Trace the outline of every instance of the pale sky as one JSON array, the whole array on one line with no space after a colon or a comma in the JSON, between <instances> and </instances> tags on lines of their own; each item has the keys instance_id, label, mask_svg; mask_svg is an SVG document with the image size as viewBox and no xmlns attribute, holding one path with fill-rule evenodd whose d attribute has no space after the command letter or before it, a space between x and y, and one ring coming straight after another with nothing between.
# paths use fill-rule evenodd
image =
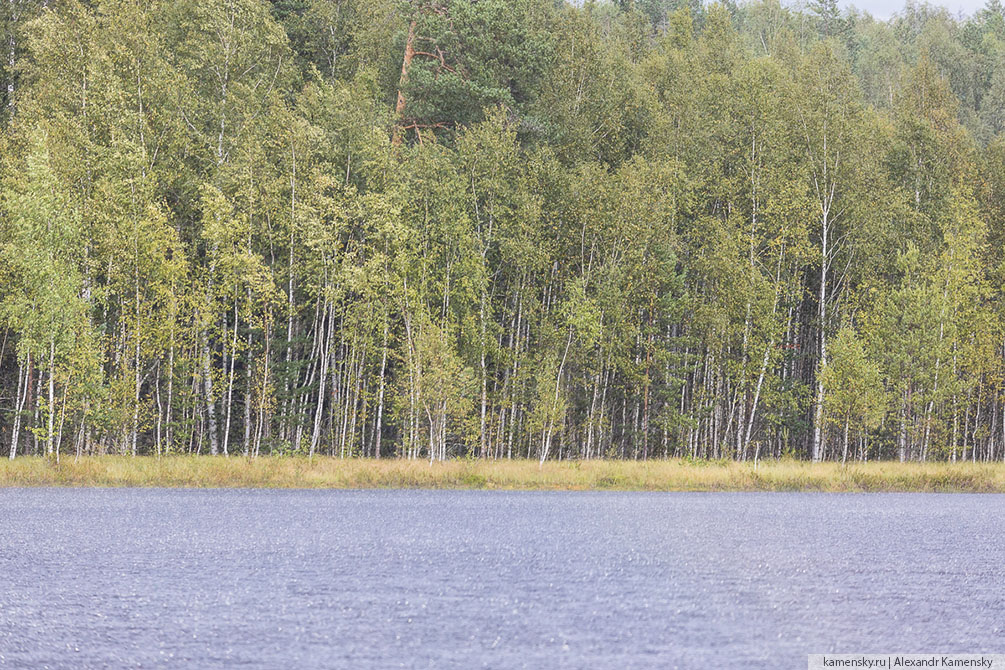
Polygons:
<instances>
[{"instance_id":1,"label":"pale sky","mask_svg":"<svg viewBox=\"0 0 1005 670\"><path fill-rule=\"evenodd\" d=\"M908 0L839 0L839 4L842 8L855 7L870 14L878 19L887 20L904 8ZM955 16L969 16L986 5L986 0L911 0L917 4L927 4L937 7L945 8L949 13ZM784 6L804 6L808 5L808 0L780 0ZM581 6L584 0L566 0L572 4ZM713 0L703 0L707 3ZM741 4L744 0L738 0Z\"/></svg>"},{"instance_id":2,"label":"pale sky","mask_svg":"<svg viewBox=\"0 0 1005 670\"><path fill-rule=\"evenodd\" d=\"M839 4L843 7L854 6L861 10L869 13L878 19L888 19L895 13L901 11L905 4L905 0L839 0ZM983 8L986 4L985 0L929 0L928 4L944 8L954 15L971 15L977 10Z\"/></svg>"}]
</instances>

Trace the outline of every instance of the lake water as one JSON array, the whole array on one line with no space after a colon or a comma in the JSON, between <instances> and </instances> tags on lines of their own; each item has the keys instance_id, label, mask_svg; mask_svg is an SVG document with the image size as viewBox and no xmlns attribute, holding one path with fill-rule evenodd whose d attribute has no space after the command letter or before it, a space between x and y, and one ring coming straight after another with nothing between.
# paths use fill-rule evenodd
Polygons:
<instances>
[{"instance_id":1,"label":"lake water","mask_svg":"<svg viewBox=\"0 0 1005 670\"><path fill-rule=\"evenodd\" d=\"M1002 652L1005 648L1005 496L917 494L536 493L517 492L0 489L0 668L618 668L805 668L807 653Z\"/></svg>"}]
</instances>

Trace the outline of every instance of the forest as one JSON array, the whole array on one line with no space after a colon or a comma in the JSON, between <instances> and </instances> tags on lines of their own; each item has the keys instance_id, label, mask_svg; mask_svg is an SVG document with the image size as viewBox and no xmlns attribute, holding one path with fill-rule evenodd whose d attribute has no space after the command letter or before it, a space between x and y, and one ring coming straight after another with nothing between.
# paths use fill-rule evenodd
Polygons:
<instances>
[{"instance_id":1,"label":"forest","mask_svg":"<svg viewBox=\"0 0 1005 670\"><path fill-rule=\"evenodd\" d=\"M425 459L736 459L988 461L1005 459L1005 13L998 0L966 18L926 4L909 4L887 21L822 0L794 9L774 0L706 5L683 0L273 0L11 0L3 3L0 84L0 449L6 456L133 454L293 455Z\"/></svg>"}]
</instances>

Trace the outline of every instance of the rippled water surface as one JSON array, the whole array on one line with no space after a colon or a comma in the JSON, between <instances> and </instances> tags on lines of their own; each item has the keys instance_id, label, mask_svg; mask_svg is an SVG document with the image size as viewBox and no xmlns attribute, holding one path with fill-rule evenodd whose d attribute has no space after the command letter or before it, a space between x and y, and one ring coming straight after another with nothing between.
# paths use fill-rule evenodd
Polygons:
<instances>
[{"instance_id":1,"label":"rippled water surface","mask_svg":"<svg viewBox=\"0 0 1005 670\"><path fill-rule=\"evenodd\" d=\"M0 666L16 668L733 668L805 668L808 652L1005 652L1005 496L916 494L535 493L511 492L0 489Z\"/></svg>"}]
</instances>

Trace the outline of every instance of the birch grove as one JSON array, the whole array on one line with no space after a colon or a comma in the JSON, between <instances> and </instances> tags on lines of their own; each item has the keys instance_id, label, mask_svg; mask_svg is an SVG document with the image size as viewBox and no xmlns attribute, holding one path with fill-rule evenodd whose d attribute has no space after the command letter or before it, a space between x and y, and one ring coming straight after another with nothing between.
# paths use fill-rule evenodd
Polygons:
<instances>
[{"instance_id":1,"label":"birch grove","mask_svg":"<svg viewBox=\"0 0 1005 670\"><path fill-rule=\"evenodd\" d=\"M10 458L85 454L446 458L620 459L1005 460L1005 233L1005 14L996 0L969 18L911 4L887 22L836 7L784 8L774 0L700 7L662 0L568 3L557 0L11 0L4 3L0 227L0 448Z\"/></svg>"}]
</instances>

